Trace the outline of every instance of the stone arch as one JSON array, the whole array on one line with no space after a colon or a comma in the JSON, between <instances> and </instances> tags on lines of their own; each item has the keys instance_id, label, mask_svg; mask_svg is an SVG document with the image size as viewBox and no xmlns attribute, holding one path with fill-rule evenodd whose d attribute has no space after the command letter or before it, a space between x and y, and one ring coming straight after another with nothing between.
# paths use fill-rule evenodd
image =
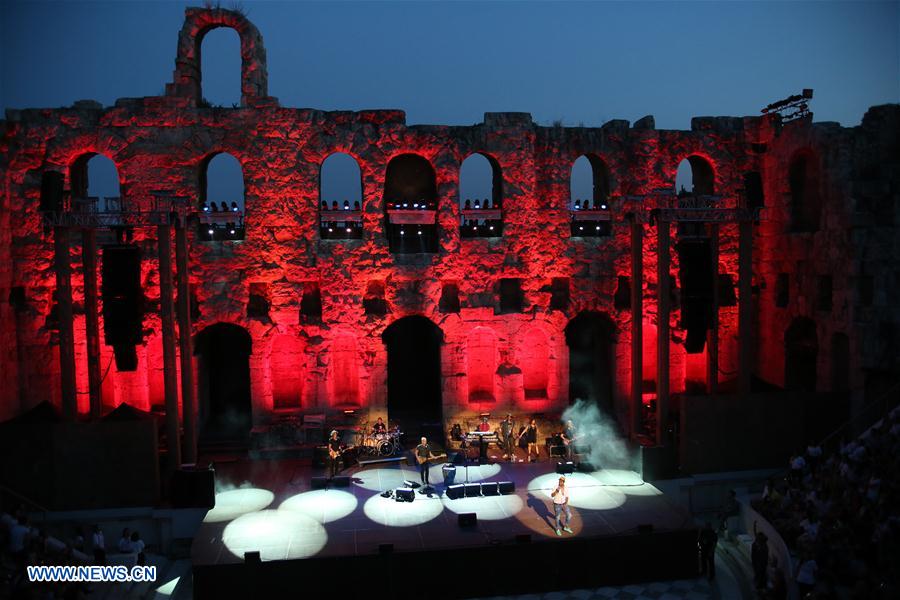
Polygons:
<instances>
[{"instance_id":1,"label":"stone arch","mask_svg":"<svg viewBox=\"0 0 900 600\"><path fill-rule=\"evenodd\" d=\"M303 386L306 370L302 342L296 334L285 333L276 335L272 341L268 364L273 406L274 409L300 408L302 404Z\"/></svg>"},{"instance_id":2,"label":"stone arch","mask_svg":"<svg viewBox=\"0 0 900 600\"><path fill-rule=\"evenodd\" d=\"M196 104L202 99L201 46L204 37L210 30L221 27L227 27L235 30L240 38L241 54L241 106L249 106L255 104L258 100L268 98L266 53L261 33L244 15L237 11L218 8L185 8L185 22L179 33L175 68L172 84L167 85L166 95L188 98Z\"/></svg>"},{"instance_id":3,"label":"stone arch","mask_svg":"<svg viewBox=\"0 0 900 600\"><path fill-rule=\"evenodd\" d=\"M812 392L816 391L818 347L816 324L813 320L806 317L795 317L787 329L784 336L785 352L785 366L784 387L788 390L804 392Z\"/></svg>"},{"instance_id":4,"label":"stone arch","mask_svg":"<svg viewBox=\"0 0 900 600\"><path fill-rule=\"evenodd\" d=\"M816 155L808 148L797 152L790 161L788 171L788 183L790 191L790 208L791 230L799 232L809 232L818 230L821 213L821 199L819 191L820 179L819 161Z\"/></svg>"},{"instance_id":5,"label":"stone arch","mask_svg":"<svg viewBox=\"0 0 900 600\"><path fill-rule=\"evenodd\" d=\"M533 327L526 332L520 345L519 362L523 377L524 396L526 400L533 399L545 399L548 395L548 390L550 367L550 353L547 335L539 327Z\"/></svg>"},{"instance_id":6,"label":"stone arch","mask_svg":"<svg viewBox=\"0 0 900 600\"><path fill-rule=\"evenodd\" d=\"M321 214L319 219L320 235L323 239L357 239L362 237L363 230L361 216L363 197L363 186L361 169L358 160L352 155L342 152L335 152L326 157L319 169L319 211L331 211L333 216L335 211L347 212L346 220L330 219Z\"/></svg>"},{"instance_id":7,"label":"stone arch","mask_svg":"<svg viewBox=\"0 0 900 600\"><path fill-rule=\"evenodd\" d=\"M252 425L250 356L252 351L252 340L248 330L238 325L221 322L210 325L199 332L194 337L194 351L198 358L197 383L201 433L210 438L246 438Z\"/></svg>"},{"instance_id":8,"label":"stone arch","mask_svg":"<svg viewBox=\"0 0 900 600\"><path fill-rule=\"evenodd\" d=\"M585 200L591 200L591 208L599 208L604 205L608 206L612 189L611 175L607 164L600 156L590 153L580 155L573 163L570 172L570 209L574 209L576 200L579 201L579 208Z\"/></svg>"},{"instance_id":9,"label":"stone arch","mask_svg":"<svg viewBox=\"0 0 900 600\"><path fill-rule=\"evenodd\" d=\"M437 253L438 245L437 226L432 218L434 213L427 214L423 210L437 211L437 196L436 173L431 163L422 156L410 152L393 157L386 166L383 197L386 214L386 230L390 251L397 253ZM390 215L391 211L403 211L407 213L402 221L395 222ZM414 213L422 210L421 217Z\"/></svg>"},{"instance_id":10,"label":"stone arch","mask_svg":"<svg viewBox=\"0 0 900 600\"><path fill-rule=\"evenodd\" d=\"M224 151L219 151L208 154L200 162L198 168L198 202L201 216L199 224L198 236L202 240L239 240L244 238L244 217L246 209L246 184L241 161L234 154ZM217 172L214 177L210 177L211 166ZM234 188L240 187L239 194Z\"/></svg>"},{"instance_id":11,"label":"stone arch","mask_svg":"<svg viewBox=\"0 0 900 600\"><path fill-rule=\"evenodd\" d=\"M707 158L697 154L693 154L686 157L679 162L676 174L676 192L682 195L682 187L685 194L702 195L715 195L715 171L712 162ZM684 186L690 176L690 188Z\"/></svg>"},{"instance_id":12,"label":"stone arch","mask_svg":"<svg viewBox=\"0 0 900 600\"><path fill-rule=\"evenodd\" d=\"M459 178L459 200L463 207L465 200L488 199L492 208L498 208L502 205L503 193L503 179L502 170L498 161L488 153L482 152L473 152L466 157L461 164ZM490 184L489 191L483 183L484 174L489 170L490 174ZM475 171L468 174L467 171Z\"/></svg>"},{"instance_id":13,"label":"stone arch","mask_svg":"<svg viewBox=\"0 0 900 600\"><path fill-rule=\"evenodd\" d=\"M485 327L476 327L469 334L466 347L468 391L469 402L493 402L495 398L495 376L497 369L497 336L491 328Z\"/></svg>"},{"instance_id":14,"label":"stone arch","mask_svg":"<svg viewBox=\"0 0 900 600\"><path fill-rule=\"evenodd\" d=\"M116 210L121 210L121 190L122 186L118 167L114 161L105 154L94 152L87 152L76 157L69 167L69 186L71 198L75 201L91 198L97 198L96 209L103 212L110 212Z\"/></svg>"}]
</instances>

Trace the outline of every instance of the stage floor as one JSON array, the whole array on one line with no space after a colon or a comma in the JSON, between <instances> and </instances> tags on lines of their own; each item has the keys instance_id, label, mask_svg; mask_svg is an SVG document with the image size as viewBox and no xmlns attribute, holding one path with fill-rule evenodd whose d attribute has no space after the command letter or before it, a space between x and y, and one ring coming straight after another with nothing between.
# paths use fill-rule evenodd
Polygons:
<instances>
[{"instance_id":1,"label":"stage floor","mask_svg":"<svg viewBox=\"0 0 900 600\"><path fill-rule=\"evenodd\" d=\"M468 467L468 482L512 480L517 488L513 495L454 499L445 498L441 462L430 467L430 479L436 492L429 496L417 493L414 502L398 502L379 494L403 485L404 480L419 482L418 468L397 463L348 469L341 474L351 476L350 488L310 490L311 476L322 473L295 460L257 461L216 464L217 506L208 513L192 544L192 561L195 567L242 563L244 552L259 551L263 561L378 554L380 544L393 544L395 552L443 549L509 543L519 534L530 534L534 542L634 534L639 525L651 524L655 531L677 531L691 528L691 516L670 502L663 493L631 471L610 469L567 475L574 533L557 536L554 529L554 512L549 494L556 484L555 462L499 463ZM456 515L472 512L479 516L476 528L460 528ZM457 466L456 483L467 481L465 467Z\"/></svg>"}]
</instances>

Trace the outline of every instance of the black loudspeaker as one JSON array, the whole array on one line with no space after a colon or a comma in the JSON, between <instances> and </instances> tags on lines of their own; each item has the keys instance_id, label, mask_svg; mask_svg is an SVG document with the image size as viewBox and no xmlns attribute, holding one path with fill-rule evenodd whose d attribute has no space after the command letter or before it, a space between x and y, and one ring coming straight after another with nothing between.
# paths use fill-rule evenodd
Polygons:
<instances>
[{"instance_id":1,"label":"black loudspeaker","mask_svg":"<svg viewBox=\"0 0 900 600\"><path fill-rule=\"evenodd\" d=\"M415 498L415 491L411 488L396 488L395 491L395 499L399 502L403 501L408 502L413 502Z\"/></svg>"},{"instance_id":2,"label":"black loudspeaker","mask_svg":"<svg viewBox=\"0 0 900 600\"><path fill-rule=\"evenodd\" d=\"M481 485L477 483L468 483L464 484L465 488L465 497L476 497L481 495Z\"/></svg>"},{"instance_id":3,"label":"black loudspeaker","mask_svg":"<svg viewBox=\"0 0 900 600\"><path fill-rule=\"evenodd\" d=\"M131 345L117 345L113 347L116 367L117 370L123 372L132 372L137 370L138 364L138 360L135 346Z\"/></svg>"},{"instance_id":4,"label":"black loudspeaker","mask_svg":"<svg viewBox=\"0 0 900 600\"><path fill-rule=\"evenodd\" d=\"M515 538L516 544L527 544L531 542L532 538L530 534L518 534Z\"/></svg>"},{"instance_id":5,"label":"black loudspeaker","mask_svg":"<svg viewBox=\"0 0 900 600\"><path fill-rule=\"evenodd\" d=\"M378 552L381 554L388 554L392 553L394 549L394 545L390 543L386 543L378 545Z\"/></svg>"},{"instance_id":6,"label":"black loudspeaker","mask_svg":"<svg viewBox=\"0 0 900 600\"><path fill-rule=\"evenodd\" d=\"M315 476L311 478L311 489L325 489L327 485L327 479L328 478L324 477Z\"/></svg>"},{"instance_id":7,"label":"black loudspeaker","mask_svg":"<svg viewBox=\"0 0 900 600\"><path fill-rule=\"evenodd\" d=\"M569 461L561 461L556 463L556 472L560 474L570 474L575 471L575 467L573 462Z\"/></svg>"},{"instance_id":8,"label":"black loudspeaker","mask_svg":"<svg viewBox=\"0 0 900 600\"><path fill-rule=\"evenodd\" d=\"M141 258L140 249L133 245L120 245L103 247L101 291L102 295L105 343L114 346L133 346L142 343L143 293L141 287Z\"/></svg>"},{"instance_id":9,"label":"black loudspeaker","mask_svg":"<svg viewBox=\"0 0 900 600\"><path fill-rule=\"evenodd\" d=\"M483 482L481 485L481 491L482 495L487 496L494 496L499 495L499 488L497 482Z\"/></svg>"},{"instance_id":10,"label":"black loudspeaker","mask_svg":"<svg viewBox=\"0 0 900 600\"><path fill-rule=\"evenodd\" d=\"M653 524L640 524L636 527L639 534L651 534L654 528Z\"/></svg>"},{"instance_id":11,"label":"black loudspeaker","mask_svg":"<svg viewBox=\"0 0 900 600\"><path fill-rule=\"evenodd\" d=\"M457 499L461 498L465 496L465 484L455 484L447 487L446 492L447 497L451 499Z\"/></svg>"},{"instance_id":12,"label":"black loudspeaker","mask_svg":"<svg viewBox=\"0 0 900 600\"><path fill-rule=\"evenodd\" d=\"M248 551L244 553L244 560L246 564L261 564L261 557L259 551Z\"/></svg>"},{"instance_id":13,"label":"black loudspeaker","mask_svg":"<svg viewBox=\"0 0 900 600\"><path fill-rule=\"evenodd\" d=\"M215 471L210 469L182 468L174 472L172 483L172 505L177 508L199 507L211 509L215 506Z\"/></svg>"},{"instance_id":14,"label":"black loudspeaker","mask_svg":"<svg viewBox=\"0 0 900 600\"><path fill-rule=\"evenodd\" d=\"M514 482L510 481L502 481L498 483L498 487L500 494L505 495L511 494L515 492L515 486Z\"/></svg>"},{"instance_id":15,"label":"black loudspeaker","mask_svg":"<svg viewBox=\"0 0 900 600\"><path fill-rule=\"evenodd\" d=\"M332 481L333 487L341 487L346 488L350 486L350 476L335 476Z\"/></svg>"},{"instance_id":16,"label":"black loudspeaker","mask_svg":"<svg viewBox=\"0 0 900 600\"><path fill-rule=\"evenodd\" d=\"M41 181L41 190L39 210L43 212L62 212L63 208L64 186L64 174L56 171L47 171L43 173Z\"/></svg>"},{"instance_id":17,"label":"black loudspeaker","mask_svg":"<svg viewBox=\"0 0 900 600\"><path fill-rule=\"evenodd\" d=\"M550 457L562 457L566 456L567 452L566 451L566 447L562 445L557 446L550 446Z\"/></svg>"},{"instance_id":18,"label":"black loudspeaker","mask_svg":"<svg viewBox=\"0 0 900 600\"><path fill-rule=\"evenodd\" d=\"M459 513L458 516L458 522L459 526L464 528L469 527L475 527L477 524L477 517L476 513Z\"/></svg>"}]
</instances>

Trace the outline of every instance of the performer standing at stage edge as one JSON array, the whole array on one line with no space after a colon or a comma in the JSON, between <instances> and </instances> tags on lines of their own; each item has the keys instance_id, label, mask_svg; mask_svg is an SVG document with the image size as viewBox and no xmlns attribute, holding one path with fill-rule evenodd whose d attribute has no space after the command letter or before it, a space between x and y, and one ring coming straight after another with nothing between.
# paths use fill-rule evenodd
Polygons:
<instances>
[{"instance_id":1,"label":"performer standing at stage edge","mask_svg":"<svg viewBox=\"0 0 900 600\"><path fill-rule=\"evenodd\" d=\"M338 463L341 455L340 450L341 442L338 436L338 432L336 430L332 430L328 439L327 446L329 457L330 478L334 478L338 471Z\"/></svg>"},{"instance_id":2,"label":"performer standing at stage edge","mask_svg":"<svg viewBox=\"0 0 900 600\"><path fill-rule=\"evenodd\" d=\"M505 418L500 424L500 434L504 452L503 458L511 461L515 461L514 446L514 424L512 419L512 415L508 413Z\"/></svg>"},{"instance_id":3,"label":"performer standing at stage edge","mask_svg":"<svg viewBox=\"0 0 900 600\"><path fill-rule=\"evenodd\" d=\"M419 465L421 481L424 486L429 485L429 459L433 458L436 456L432 453L426 437L421 437L421 443L415 448L416 458Z\"/></svg>"},{"instance_id":4,"label":"performer standing at stage edge","mask_svg":"<svg viewBox=\"0 0 900 600\"><path fill-rule=\"evenodd\" d=\"M558 481L558 486L551 494L554 506L556 528L555 531L559 537L561 534L560 521L561 513L565 512L565 521L561 529L569 533L573 533L572 529L569 527L572 517L571 511L568 505L569 499L566 488L566 480L565 476L561 476Z\"/></svg>"}]
</instances>

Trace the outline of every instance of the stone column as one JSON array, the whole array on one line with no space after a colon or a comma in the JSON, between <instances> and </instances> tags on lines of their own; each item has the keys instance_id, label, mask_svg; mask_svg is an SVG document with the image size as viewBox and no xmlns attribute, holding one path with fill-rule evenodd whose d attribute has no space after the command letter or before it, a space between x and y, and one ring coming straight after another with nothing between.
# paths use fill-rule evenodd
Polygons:
<instances>
[{"instance_id":1,"label":"stone column","mask_svg":"<svg viewBox=\"0 0 900 600\"><path fill-rule=\"evenodd\" d=\"M100 351L97 275L97 255L96 230L92 228L84 228L82 232L82 258L84 277L84 307L85 313L89 395L91 420L98 420L102 415Z\"/></svg>"},{"instance_id":2,"label":"stone column","mask_svg":"<svg viewBox=\"0 0 900 600\"><path fill-rule=\"evenodd\" d=\"M157 226L160 288L160 315L162 332L164 382L168 460L168 471L172 472L180 467L180 443L176 369L175 358L175 345L171 248L171 225L164 223Z\"/></svg>"},{"instance_id":3,"label":"stone column","mask_svg":"<svg viewBox=\"0 0 900 600\"><path fill-rule=\"evenodd\" d=\"M738 333L739 340L738 353L738 390L740 395L745 396L749 395L751 383L751 361L752 335L751 330L752 308L751 286L752 278L752 221L747 217L739 222L739 271L738 276L739 280Z\"/></svg>"},{"instance_id":4,"label":"stone column","mask_svg":"<svg viewBox=\"0 0 900 600\"><path fill-rule=\"evenodd\" d=\"M657 274L658 286L658 299L657 376L657 423L656 440L658 445L665 445L668 441L665 434L668 422L669 394L669 342L670 290L669 270L670 264L670 225L669 221L657 220L658 244Z\"/></svg>"},{"instance_id":5,"label":"stone column","mask_svg":"<svg viewBox=\"0 0 900 600\"><path fill-rule=\"evenodd\" d=\"M194 383L192 357L193 353L191 320L187 236L185 225L180 219L176 225L176 265L178 294L177 295L177 316L178 322L183 421L184 429L183 452L183 462L191 464L196 463L197 455L197 435L196 406L194 400Z\"/></svg>"},{"instance_id":6,"label":"stone column","mask_svg":"<svg viewBox=\"0 0 900 600\"><path fill-rule=\"evenodd\" d=\"M716 222L709 225L711 262L712 266L712 290L710 327L707 338L707 390L710 395L718 394L718 345L719 323L719 297L718 274L719 250L719 226Z\"/></svg>"},{"instance_id":7,"label":"stone column","mask_svg":"<svg viewBox=\"0 0 900 600\"><path fill-rule=\"evenodd\" d=\"M67 419L75 419L77 412L76 387L72 296L69 233L68 228L57 225L54 229L54 266L56 278L56 297L59 328L59 344L61 391L61 404L63 416Z\"/></svg>"},{"instance_id":8,"label":"stone column","mask_svg":"<svg viewBox=\"0 0 900 600\"><path fill-rule=\"evenodd\" d=\"M632 439L642 430L642 392L643 378L642 355L642 330L643 308L642 288L643 272L643 225L634 213L631 217L631 309L632 316L631 333L631 383Z\"/></svg>"}]
</instances>

